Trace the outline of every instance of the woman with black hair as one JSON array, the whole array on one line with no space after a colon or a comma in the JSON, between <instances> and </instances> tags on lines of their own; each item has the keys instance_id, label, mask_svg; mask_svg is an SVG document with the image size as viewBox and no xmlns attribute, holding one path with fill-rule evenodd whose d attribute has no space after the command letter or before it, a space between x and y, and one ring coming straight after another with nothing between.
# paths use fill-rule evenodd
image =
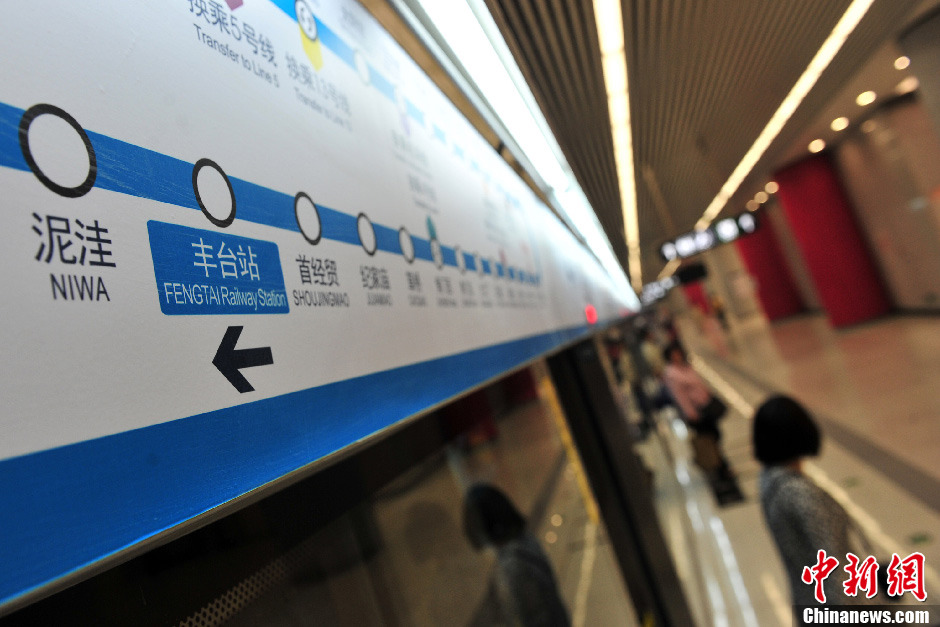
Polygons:
<instances>
[{"instance_id":1,"label":"woman with black hair","mask_svg":"<svg viewBox=\"0 0 940 627\"><path fill-rule=\"evenodd\" d=\"M525 626L566 627L570 624L567 612L559 594L555 577L547 557L534 537L526 531L525 520L505 494L491 485L477 484L469 489L465 498L464 513L465 533L476 550L490 548L495 550L497 566L494 584L502 615L499 622Z\"/></svg>"},{"instance_id":2,"label":"woman with black hair","mask_svg":"<svg viewBox=\"0 0 940 627\"><path fill-rule=\"evenodd\" d=\"M821 445L820 431L808 412L797 401L785 396L774 396L765 401L757 410L753 423L753 445L755 457L763 466L760 478L760 496L763 513L785 567L790 586L794 606L816 605L815 582L811 585L802 580L803 568L817 565L819 549L843 563L850 548L849 533L853 522L838 502L803 473L803 461L805 457L818 455ZM833 576L825 580L825 597L828 604L864 603L864 595L849 597L843 594L841 572L833 571Z\"/></svg>"}]
</instances>

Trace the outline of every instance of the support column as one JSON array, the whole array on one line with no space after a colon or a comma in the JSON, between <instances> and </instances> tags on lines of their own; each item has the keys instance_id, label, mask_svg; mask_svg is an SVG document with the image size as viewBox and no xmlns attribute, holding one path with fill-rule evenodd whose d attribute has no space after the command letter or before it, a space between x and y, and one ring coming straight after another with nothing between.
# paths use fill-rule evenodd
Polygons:
<instances>
[{"instance_id":1,"label":"support column","mask_svg":"<svg viewBox=\"0 0 940 627\"><path fill-rule=\"evenodd\" d=\"M752 234L735 241L735 245L749 273L756 281L758 298L768 320L772 321L794 315L805 310L805 306L777 239L773 224L766 214L760 216L760 227Z\"/></svg>"},{"instance_id":2,"label":"support column","mask_svg":"<svg viewBox=\"0 0 940 627\"><path fill-rule=\"evenodd\" d=\"M827 155L819 154L779 171L774 178L780 187L777 197L785 213L808 269L819 297L832 325L838 327L859 323L883 315L889 311L890 305L883 283L857 225L849 200Z\"/></svg>"}]
</instances>

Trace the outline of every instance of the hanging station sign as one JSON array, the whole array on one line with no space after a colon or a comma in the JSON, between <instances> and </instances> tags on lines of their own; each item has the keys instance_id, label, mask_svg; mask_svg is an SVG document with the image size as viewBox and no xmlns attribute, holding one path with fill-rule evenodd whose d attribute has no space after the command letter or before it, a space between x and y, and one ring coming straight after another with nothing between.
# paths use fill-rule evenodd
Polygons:
<instances>
[{"instance_id":1,"label":"hanging station sign","mask_svg":"<svg viewBox=\"0 0 940 627\"><path fill-rule=\"evenodd\" d=\"M660 253L663 259L668 262L678 259L686 259L721 245L726 244L756 231L759 225L758 216L751 212L746 212L733 217L726 218L719 220L706 229L693 231L666 242L660 246Z\"/></svg>"}]
</instances>

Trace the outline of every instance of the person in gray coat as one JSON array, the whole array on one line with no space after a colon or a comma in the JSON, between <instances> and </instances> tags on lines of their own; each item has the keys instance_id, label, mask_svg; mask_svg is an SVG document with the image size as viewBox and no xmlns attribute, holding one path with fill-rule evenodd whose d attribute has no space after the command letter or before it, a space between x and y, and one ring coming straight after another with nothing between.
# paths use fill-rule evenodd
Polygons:
<instances>
[{"instance_id":1,"label":"person in gray coat","mask_svg":"<svg viewBox=\"0 0 940 627\"><path fill-rule=\"evenodd\" d=\"M824 581L826 605L864 603L864 594L854 597L845 596L842 586L847 553L852 551L849 537L853 522L840 504L802 472L803 458L818 455L821 445L820 431L808 412L797 401L785 396L775 396L765 401L757 410L753 422L753 444L755 457L763 466L760 478L760 497L763 513L785 567L790 585L792 602L796 606L817 605L815 582L807 583L802 579L804 568L817 566L819 550L824 550L827 556L838 559L838 565Z\"/></svg>"}]
</instances>

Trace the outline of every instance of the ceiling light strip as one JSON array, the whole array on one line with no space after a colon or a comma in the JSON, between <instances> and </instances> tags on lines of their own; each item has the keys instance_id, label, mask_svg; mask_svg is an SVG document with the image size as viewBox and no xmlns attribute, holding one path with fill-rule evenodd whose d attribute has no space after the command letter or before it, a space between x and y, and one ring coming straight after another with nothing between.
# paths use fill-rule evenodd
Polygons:
<instances>
[{"instance_id":1,"label":"ceiling light strip","mask_svg":"<svg viewBox=\"0 0 940 627\"><path fill-rule=\"evenodd\" d=\"M678 268L681 263L681 259L677 258L668 262L658 276L658 280L664 279L672 275Z\"/></svg>"},{"instance_id":2,"label":"ceiling light strip","mask_svg":"<svg viewBox=\"0 0 940 627\"><path fill-rule=\"evenodd\" d=\"M796 110L799 105L805 98L872 5L875 0L854 0L839 21L758 137L706 209L694 228L698 230L707 228L724 207Z\"/></svg>"},{"instance_id":3,"label":"ceiling light strip","mask_svg":"<svg viewBox=\"0 0 940 627\"><path fill-rule=\"evenodd\" d=\"M608 109L613 140L626 242L628 250L628 269L632 286L637 293L641 292L643 281L642 277L637 198L633 146L630 116L628 82L620 0L594 0L594 10L600 45L604 78L607 92Z\"/></svg>"}]
</instances>

